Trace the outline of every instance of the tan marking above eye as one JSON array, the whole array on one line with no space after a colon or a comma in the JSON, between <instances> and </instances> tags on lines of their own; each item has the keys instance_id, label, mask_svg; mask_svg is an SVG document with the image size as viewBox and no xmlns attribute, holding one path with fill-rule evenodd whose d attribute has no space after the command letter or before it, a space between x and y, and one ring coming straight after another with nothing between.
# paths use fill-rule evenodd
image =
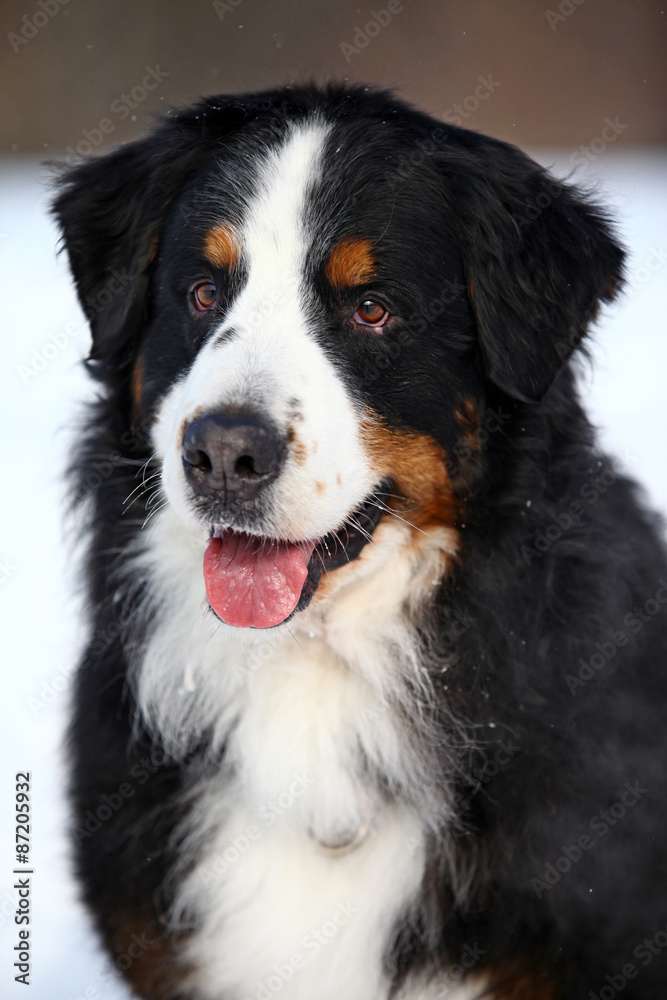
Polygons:
<instances>
[{"instance_id":1,"label":"tan marking above eye","mask_svg":"<svg viewBox=\"0 0 667 1000\"><path fill-rule=\"evenodd\" d=\"M238 264L241 252L241 237L230 223L220 223L210 229L205 238L204 251L206 257L215 267L226 270L230 270Z\"/></svg>"},{"instance_id":2,"label":"tan marking above eye","mask_svg":"<svg viewBox=\"0 0 667 1000\"><path fill-rule=\"evenodd\" d=\"M376 272L376 265L372 252L371 240L352 237L347 237L340 241L331 251L325 265L325 273L328 279L334 287L341 289L364 284L372 280Z\"/></svg>"}]
</instances>

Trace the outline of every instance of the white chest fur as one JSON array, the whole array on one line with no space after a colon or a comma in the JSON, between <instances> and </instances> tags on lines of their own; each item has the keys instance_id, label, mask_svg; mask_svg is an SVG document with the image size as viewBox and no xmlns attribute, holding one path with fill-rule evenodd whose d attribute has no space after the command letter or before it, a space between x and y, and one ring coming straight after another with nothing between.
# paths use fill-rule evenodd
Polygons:
<instances>
[{"instance_id":1,"label":"white chest fur","mask_svg":"<svg viewBox=\"0 0 667 1000\"><path fill-rule=\"evenodd\" d=\"M359 753L359 729L373 708L363 696L362 683L331 662L305 651L300 656L279 653L250 679L251 694L229 742L232 777L210 780L202 790L190 823L197 838L207 829L211 836L179 896L179 907L195 916L201 928L189 944L188 958L201 970L197 986L200 997L217 998L227 990L235 997L267 997L277 993L291 1000L337 997L364 1000L386 996L381 960L394 922L419 887L423 866L423 823L411 807L386 802L364 773ZM323 846L356 840L347 850L333 851Z\"/></svg>"},{"instance_id":2,"label":"white chest fur","mask_svg":"<svg viewBox=\"0 0 667 1000\"><path fill-rule=\"evenodd\" d=\"M149 570L158 620L135 666L137 694L143 715L177 753L186 752L206 731L214 752L225 742L225 769L202 780L194 791L185 842L185 855L194 863L180 884L173 921L194 923L185 956L197 971L193 994L203 1000L280 997L289 1000L385 1000L388 990L382 962L394 926L417 893L423 876L425 832L442 823L446 805L430 803L428 779L405 722L415 690L428 682L420 675L419 648L404 608L441 573L446 538L432 544L432 558L408 558L402 527L380 525L383 544L368 546L333 599L309 610L297 623L260 635L230 629L203 612L202 542L173 529L166 517L141 555L143 570ZM352 842L347 850L329 849Z\"/></svg>"}]
</instances>

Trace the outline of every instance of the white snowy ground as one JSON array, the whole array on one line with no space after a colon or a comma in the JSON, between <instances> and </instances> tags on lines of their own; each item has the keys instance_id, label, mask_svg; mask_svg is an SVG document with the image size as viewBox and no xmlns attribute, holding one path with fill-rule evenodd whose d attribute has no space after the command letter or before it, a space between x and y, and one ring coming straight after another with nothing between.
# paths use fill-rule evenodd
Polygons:
<instances>
[{"instance_id":1,"label":"white snowy ground","mask_svg":"<svg viewBox=\"0 0 667 1000\"><path fill-rule=\"evenodd\" d=\"M75 402L88 391L78 363L88 349L86 326L75 301L64 257L55 259L56 233L45 212L44 174L36 161L13 159L0 164L0 286L3 388L0 394L4 486L0 494L0 613L3 657L0 798L0 996L42 1000L117 1000L128 995L122 984L109 984L106 966L91 935L68 870L61 743L67 700L67 686L80 636L67 569L68 557L61 540L61 471ZM667 513L667 465L665 461L667 342L664 327L667 304L667 151L617 154L609 149L578 177L600 183L600 197L613 207L631 252L630 287L624 299L604 316L597 334L596 373L585 389L606 448L623 457L626 467L645 483L655 505ZM15 773L27 769L32 777L32 983L30 992L13 980L14 913L13 794ZM537 155L563 177L572 168L568 151Z\"/></svg>"}]
</instances>

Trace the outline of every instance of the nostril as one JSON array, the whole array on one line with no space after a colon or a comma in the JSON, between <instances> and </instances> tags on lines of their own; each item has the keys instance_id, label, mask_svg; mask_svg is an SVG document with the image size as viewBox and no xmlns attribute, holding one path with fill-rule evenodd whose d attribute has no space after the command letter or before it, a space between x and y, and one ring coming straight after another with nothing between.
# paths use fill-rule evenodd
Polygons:
<instances>
[{"instance_id":1,"label":"nostril","mask_svg":"<svg viewBox=\"0 0 667 1000\"><path fill-rule=\"evenodd\" d=\"M249 478L258 475L255 465L254 457L250 455L241 455L236 461L234 467L235 474L241 478Z\"/></svg>"},{"instance_id":2,"label":"nostril","mask_svg":"<svg viewBox=\"0 0 667 1000\"><path fill-rule=\"evenodd\" d=\"M183 471L190 485L198 495L206 495L238 500L253 497L279 475L285 450L285 443L279 433L267 422L245 412L228 414L223 412L199 416L185 427L182 446Z\"/></svg>"},{"instance_id":3,"label":"nostril","mask_svg":"<svg viewBox=\"0 0 667 1000\"><path fill-rule=\"evenodd\" d=\"M187 446L183 448L183 457L188 464L205 472L210 472L212 469L212 463L208 454L204 451L200 449Z\"/></svg>"}]
</instances>

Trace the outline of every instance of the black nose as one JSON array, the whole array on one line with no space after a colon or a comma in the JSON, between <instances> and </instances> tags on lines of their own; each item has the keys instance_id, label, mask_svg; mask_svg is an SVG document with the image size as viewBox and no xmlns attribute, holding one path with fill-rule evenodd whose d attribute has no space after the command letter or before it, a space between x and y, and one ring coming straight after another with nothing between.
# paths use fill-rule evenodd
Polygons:
<instances>
[{"instance_id":1,"label":"black nose","mask_svg":"<svg viewBox=\"0 0 667 1000\"><path fill-rule=\"evenodd\" d=\"M240 412L229 414L223 412L204 415L189 423L185 430L182 448L183 465L186 477L197 494L217 497L227 504L252 499L279 474L285 450L285 442L274 428L254 415Z\"/></svg>"}]
</instances>

